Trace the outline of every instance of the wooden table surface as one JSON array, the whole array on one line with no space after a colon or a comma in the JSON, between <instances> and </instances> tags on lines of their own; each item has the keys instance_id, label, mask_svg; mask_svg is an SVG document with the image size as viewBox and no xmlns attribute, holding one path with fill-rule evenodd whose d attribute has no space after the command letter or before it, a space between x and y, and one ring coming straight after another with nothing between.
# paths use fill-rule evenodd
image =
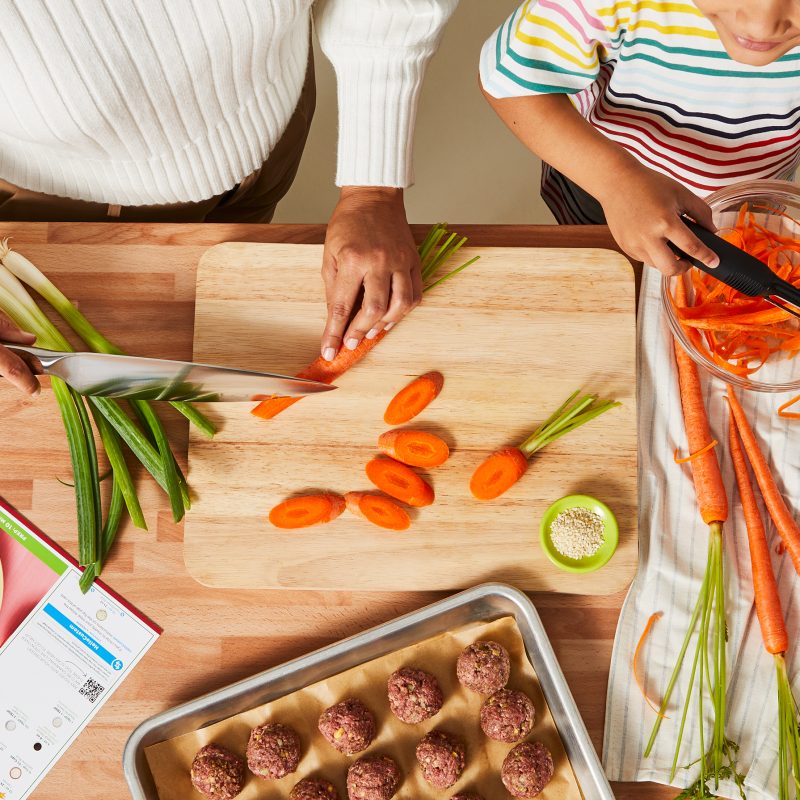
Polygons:
<instances>
[{"instance_id":1,"label":"wooden table surface","mask_svg":"<svg viewBox=\"0 0 800 800\"><path fill-rule=\"evenodd\" d=\"M185 571L182 550L183 526L172 523L166 498L142 477L140 496L151 530L139 531L126 524L104 575L109 584L165 629L161 638L34 793L36 800L62 800L66 790L87 800L127 797L120 756L128 735L139 722L157 712L440 599L437 593L393 593L213 590L197 584ZM32 257L109 337L131 353L191 359L196 262L206 247L225 241L323 242L324 225L223 225L27 223L0 223L0 236L14 236L14 246ZM55 405L49 392L32 401L0 384L0 494L71 552L77 552L72 492L55 479L70 476L68 452ZM532 594L597 750L601 750L607 677L613 639L624 593L608 596ZM452 226L478 245L616 248L606 228L541 226ZM675 790L650 784L615 784L618 799L658 800L674 796ZM180 417L169 421L171 437L185 468L187 429ZM63 259L45 264L41 258L51 244L68 244ZM109 246L129 246L110 270L102 268ZM415 234L422 236L427 226L415 226Z\"/></svg>"}]
</instances>

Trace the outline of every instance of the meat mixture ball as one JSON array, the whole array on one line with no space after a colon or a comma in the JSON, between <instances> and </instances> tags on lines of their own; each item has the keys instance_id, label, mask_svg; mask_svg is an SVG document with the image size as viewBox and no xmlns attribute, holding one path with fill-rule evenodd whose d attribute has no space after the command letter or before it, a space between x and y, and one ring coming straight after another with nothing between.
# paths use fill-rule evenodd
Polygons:
<instances>
[{"instance_id":1,"label":"meat mixture ball","mask_svg":"<svg viewBox=\"0 0 800 800\"><path fill-rule=\"evenodd\" d=\"M532 798L538 796L554 775L554 764L550 751L540 742L523 742L512 749L504 760L501 770L501 779L507 790L516 798Z\"/></svg>"},{"instance_id":2,"label":"meat mixture ball","mask_svg":"<svg viewBox=\"0 0 800 800\"><path fill-rule=\"evenodd\" d=\"M505 648L498 643L490 641L481 641L472 644L465 648L459 656L456 667L457 678L462 685L471 690L484 695L490 695L506 685L510 672L510 660L509 655Z\"/></svg>"},{"instance_id":3,"label":"meat mixture ball","mask_svg":"<svg viewBox=\"0 0 800 800\"><path fill-rule=\"evenodd\" d=\"M535 709L533 703L527 695L520 691L502 688L486 700L482 706L480 713L480 724L484 733L488 738L498 741L509 743L515 743L520 741L528 735L532 729L535 721Z\"/></svg>"},{"instance_id":4,"label":"meat mixture ball","mask_svg":"<svg viewBox=\"0 0 800 800\"><path fill-rule=\"evenodd\" d=\"M291 727L278 723L268 723L257 727L251 731L246 753L248 767L256 776L266 779L279 779L296 770L301 756L301 745L299 736Z\"/></svg>"},{"instance_id":5,"label":"meat mixture ball","mask_svg":"<svg viewBox=\"0 0 800 800\"><path fill-rule=\"evenodd\" d=\"M192 785L202 794L210 800L231 800L241 792L245 783L245 764L243 759L217 744L211 743L199 749L192 763L190 774Z\"/></svg>"},{"instance_id":6,"label":"meat mixture ball","mask_svg":"<svg viewBox=\"0 0 800 800\"><path fill-rule=\"evenodd\" d=\"M325 710L319 718L318 728L331 745L341 752L347 755L355 754L366 749L374 739L376 734L376 723L372 712L358 699L350 698L334 705Z\"/></svg>"},{"instance_id":7,"label":"meat mixture ball","mask_svg":"<svg viewBox=\"0 0 800 800\"><path fill-rule=\"evenodd\" d=\"M347 791L349 800L388 800L395 794L401 783L401 774L398 766L392 758L384 755L375 755L360 758L351 765L347 773Z\"/></svg>"},{"instance_id":8,"label":"meat mixture ball","mask_svg":"<svg viewBox=\"0 0 800 800\"><path fill-rule=\"evenodd\" d=\"M414 724L419 723L435 715L441 710L443 703L443 695L437 679L431 674L420 669L409 667L405 667L396 671L390 676L387 686L389 703L391 710L398 719L407 724Z\"/></svg>"},{"instance_id":9,"label":"meat mixture ball","mask_svg":"<svg viewBox=\"0 0 800 800\"><path fill-rule=\"evenodd\" d=\"M466 755L463 741L440 729L435 729L424 736L417 746L416 751L416 757L421 769L423 777L428 784L438 789L444 789L453 785L459 778L464 770Z\"/></svg>"},{"instance_id":10,"label":"meat mixture ball","mask_svg":"<svg viewBox=\"0 0 800 800\"><path fill-rule=\"evenodd\" d=\"M333 784L326 780L306 778L298 782L293 788L289 794L289 800L340 800L338 793Z\"/></svg>"}]
</instances>

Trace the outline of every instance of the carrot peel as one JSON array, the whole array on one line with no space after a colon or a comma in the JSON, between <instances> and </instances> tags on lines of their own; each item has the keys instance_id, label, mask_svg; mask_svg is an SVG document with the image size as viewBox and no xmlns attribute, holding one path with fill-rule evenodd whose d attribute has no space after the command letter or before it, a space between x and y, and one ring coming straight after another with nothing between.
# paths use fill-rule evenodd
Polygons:
<instances>
[{"instance_id":1,"label":"carrot peel","mask_svg":"<svg viewBox=\"0 0 800 800\"><path fill-rule=\"evenodd\" d=\"M777 412L778 416L788 419L800 419L800 412L790 412L786 410L800 401L800 395L798 395L784 403L779 407Z\"/></svg>"},{"instance_id":2,"label":"carrot peel","mask_svg":"<svg viewBox=\"0 0 800 800\"><path fill-rule=\"evenodd\" d=\"M676 464L684 464L693 461L718 445L718 441L715 439L699 450L685 457L679 458L678 455L679 450L677 447L674 451L674 460Z\"/></svg>"},{"instance_id":3,"label":"carrot peel","mask_svg":"<svg viewBox=\"0 0 800 800\"><path fill-rule=\"evenodd\" d=\"M645 689L644 683L639 673L639 661L640 653L647 638L655 622L663 616L663 613L659 611L652 614L648 619L644 629L636 646L633 657L633 674L638 687L643 697L649 706L661 717L665 719L670 719L661 712L659 708L648 696Z\"/></svg>"}]
</instances>

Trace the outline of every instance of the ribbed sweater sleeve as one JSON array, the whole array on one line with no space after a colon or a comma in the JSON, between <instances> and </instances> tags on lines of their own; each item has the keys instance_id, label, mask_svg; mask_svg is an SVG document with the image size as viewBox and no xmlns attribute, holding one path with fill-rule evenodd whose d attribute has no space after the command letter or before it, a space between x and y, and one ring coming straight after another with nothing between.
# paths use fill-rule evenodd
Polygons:
<instances>
[{"instance_id":1,"label":"ribbed sweater sleeve","mask_svg":"<svg viewBox=\"0 0 800 800\"><path fill-rule=\"evenodd\" d=\"M413 183L412 145L415 119L421 86L427 64L437 47L445 24L455 8L459 0L319 0L314 7L315 25L322 49L333 65L337 78L339 117L337 185L368 185L406 187Z\"/></svg>"}]
</instances>

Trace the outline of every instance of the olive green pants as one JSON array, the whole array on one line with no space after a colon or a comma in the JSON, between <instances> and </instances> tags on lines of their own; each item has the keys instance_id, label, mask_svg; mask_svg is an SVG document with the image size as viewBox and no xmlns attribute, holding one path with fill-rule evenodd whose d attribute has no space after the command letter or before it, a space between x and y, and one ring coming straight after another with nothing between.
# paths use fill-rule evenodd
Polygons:
<instances>
[{"instance_id":1,"label":"olive green pants","mask_svg":"<svg viewBox=\"0 0 800 800\"><path fill-rule=\"evenodd\" d=\"M240 222L267 223L271 221L278 203L290 188L298 169L314 113L316 97L313 60L311 56L298 104L283 134L264 163L229 191L203 201L156 205L122 206L71 199L25 190L0 179L0 221L151 222Z\"/></svg>"}]
</instances>

